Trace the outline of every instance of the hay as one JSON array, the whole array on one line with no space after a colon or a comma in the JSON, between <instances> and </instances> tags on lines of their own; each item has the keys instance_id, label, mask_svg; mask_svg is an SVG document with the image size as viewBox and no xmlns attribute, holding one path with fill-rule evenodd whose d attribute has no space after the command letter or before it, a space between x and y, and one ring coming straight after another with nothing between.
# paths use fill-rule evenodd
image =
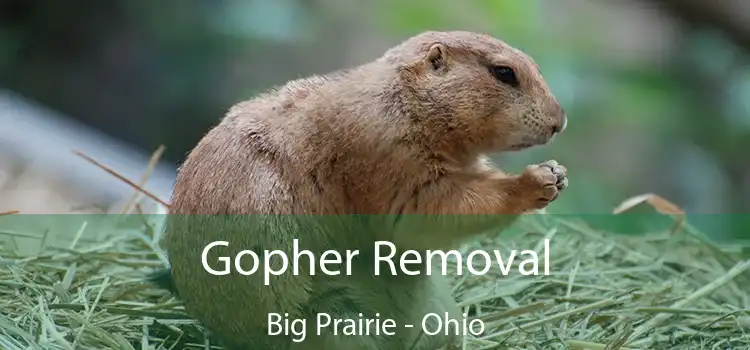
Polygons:
<instances>
[{"instance_id":1,"label":"hay","mask_svg":"<svg viewBox=\"0 0 750 350\"><path fill-rule=\"evenodd\" d=\"M468 311L485 322L485 333L477 337L465 337L465 349L731 349L750 348L750 336L745 333L750 326L747 270L750 264L720 252L690 232L658 233L636 238L609 235L589 228L575 221L548 217L530 224L523 235L481 241L466 249L534 249L544 237L551 239L549 276L496 275L496 269L483 276L463 276L456 279L454 292ZM100 241L84 245L79 237L65 249L51 247L34 257L17 256L11 243L0 250L0 348L10 350L25 349L159 349L206 348L203 330L182 311L180 303L144 281L144 275L163 265L153 245L154 235L149 229L138 232L114 232Z\"/></svg>"},{"instance_id":2,"label":"hay","mask_svg":"<svg viewBox=\"0 0 750 350\"><path fill-rule=\"evenodd\" d=\"M674 349L750 349L750 299L748 295L750 261L740 259L738 253L721 251L685 222L680 209L662 198L648 194L627 200L614 211L619 213L645 202L662 214L678 214L675 228L636 237L620 236L590 228L584 223L563 217L536 215L520 223L521 235L503 235L470 244L465 250L498 250L506 257L509 250L530 249L541 252L543 239L550 239L550 274L546 276L500 275L497 268L482 276L465 275L455 278L453 292L469 315L484 321L484 334L464 337L464 349L575 349L579 350ZM207 341L204 330L184 312L180 302L144 280L147 274L164 265L164 255L157 247L159 223L147 222L107 230L107 235L85 236L88 222L84 223L66 246L49 244L46 232L0 232L0 245L7 238L0 248L0 349L220 349ZM141 188L147 175L137 185L89 157L79 153L83 158L124 181L139 192L122 211L128 213L137 208L136 198L144 196L167 205ZM17 240L37 239L43 247L43 252L29 256L19 254ZM158 160L161 148L154 153L149 168ZM516 258L512 271L517 271L520 260Z\"/></svg>"}]
</instances>

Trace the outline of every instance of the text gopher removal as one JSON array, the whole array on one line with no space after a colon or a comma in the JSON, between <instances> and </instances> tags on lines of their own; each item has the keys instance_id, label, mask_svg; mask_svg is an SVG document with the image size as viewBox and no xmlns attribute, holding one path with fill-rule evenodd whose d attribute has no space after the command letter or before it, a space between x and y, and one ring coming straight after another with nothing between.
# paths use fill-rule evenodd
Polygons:
<instances>
[{"instance_id":1,"label":"text gopher removal","mask_svg":"<svg viewBox=\"0 0 750 350\"><path fill-rule=\"evenodd\" d=\"M499 250L488 251L478 250L463 254L456 250L443 251L437 250L427 250L423 256L417 251L408 249L396 258L396 246L390 241L377 241L374 245L374 275L380 275L382 269L387 269L392 274L420 275L421 271L415 269L426 264L425 275L431 275L434 259L439 259L440 274L448 275L448 264L455 264L456 275L462 275L464 270L475 275L485 275L494 265L504 276L509 273L515 259L523 259L518 265L518 272L523 275L539 275L540 261L539 255L543 256L541 263L544 275L549 275L549 239L544 239L541 252L530 250L510 250L505 257ZM217 262L209 262L207 257L210 250L230 246L228 241L215 241L205 247L201 255L201 264L208 273L217 276L232 274L232 268L241 275L253 275L263 266L264 285L269 285L271 277L285 274L290 268L293 275L300 275L300 260L304 257L309 259L309 271L303 271L304 274L315 275L317 265L321 273L328 275L340 275L343 266L345 275L352 275L352 259L359 254L359 250L347 250L342 253L335 250L324 251L318 258L309 250L300 249L298 240L294 238L291 259L286 252L279 250L262 250L262 257L253 250L244 250L233 256L220 256ZM248 271L242 267L249 263L251 267ZM450 261L451 256L454 261Z\"/></svg>"}]
</instances>

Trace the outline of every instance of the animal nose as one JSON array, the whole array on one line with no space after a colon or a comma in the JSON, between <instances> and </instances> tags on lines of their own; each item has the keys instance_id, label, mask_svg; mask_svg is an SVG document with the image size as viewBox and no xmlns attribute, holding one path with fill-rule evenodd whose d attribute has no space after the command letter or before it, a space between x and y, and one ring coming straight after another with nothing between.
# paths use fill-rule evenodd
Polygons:
<instances>
[{"instance_id":1,"label":"animal nose","mask_svg":"<svg viewBox=\"0 0 750 350\"><path fill-rule=\"evenodd\" d=\"M551 105L550 116L553 121L554 119L554 124L551 130L553 135L558 134L562 132L566 129L567 125L567 114L561 105L556 101Z\"/></svg>"},{"instance_id":2,"label":"animal nose","mask_svg":"<svg viewBox=\"0 0 750 350\"><path fill-rule=\"evenodd\" d=\"M564 114L562 118L562 122L553 125L552 129L552 133L554 134L558 134L562 132L566 129L567 125L567 118Z\"/></svg>"}]
</instances>

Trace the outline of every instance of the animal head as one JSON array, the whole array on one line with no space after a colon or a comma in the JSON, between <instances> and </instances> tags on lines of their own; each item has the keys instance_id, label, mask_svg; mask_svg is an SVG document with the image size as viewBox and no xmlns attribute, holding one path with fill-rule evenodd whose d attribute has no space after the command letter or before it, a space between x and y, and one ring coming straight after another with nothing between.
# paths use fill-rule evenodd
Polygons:
<instances>
[{"instance_id":1,"label":"animal head","mask_svg":"<svg viewBox=\"0 0 750 350\"><path fill-rule=\"evenodd\" d=\"M523 52L492 36L469 32L456 31L452 32L426 32L413 37L386 52L381 59L396 67L400 79L411 82L408 86L415 86L414 90L407 92L413 96L413 102L409 108L425 128L443 133L434 137L443 139L447 147L455 147L457 143L479 152L492 152L518 150L547 143L566 128L567 118L563 109L549 88L534 60Z\"/></svg>"}]
</instances>

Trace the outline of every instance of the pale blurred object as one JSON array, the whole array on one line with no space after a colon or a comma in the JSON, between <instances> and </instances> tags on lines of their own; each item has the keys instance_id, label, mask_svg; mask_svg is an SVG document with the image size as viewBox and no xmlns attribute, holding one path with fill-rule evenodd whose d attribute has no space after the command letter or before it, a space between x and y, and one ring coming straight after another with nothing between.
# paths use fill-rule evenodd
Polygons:
<instances>
[{"instance_id":1,"label":"pale blurred object","mask_svg":"<svg viewBox=\"0 0 750 350\"><path fill-rule=\"evenodd\" d=\"M0 211L17 210L23 213L69 213L73 212L98 213L111 211L111 207L128 202L137 190L98 167L75 155L73 151L79 151L97 160L126 178L136 181L142 177L148 165L149 155L116 141L108 136L65 117L47 110L7 91L0 91L0 148ZM144 188L164 201L169 199L175 174L174 166L167 164L158 164L151 173Z\"/></svg>"}]
</instances>

